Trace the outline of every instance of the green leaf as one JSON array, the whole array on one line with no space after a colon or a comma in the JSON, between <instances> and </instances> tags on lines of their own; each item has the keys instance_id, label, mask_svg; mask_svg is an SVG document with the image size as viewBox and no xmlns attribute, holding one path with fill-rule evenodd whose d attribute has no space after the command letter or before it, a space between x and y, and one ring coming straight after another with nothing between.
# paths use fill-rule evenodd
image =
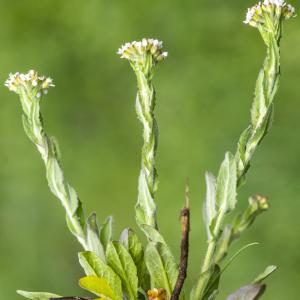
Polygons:
<instances>
[{"instance_id":1,"label":"green leaf","mask_svg":"<svg viewBox=\"0 0 300 300\"><path fill-rule=\"evenodd\" d=\"M237 182L236 169L236 164L234 156L229 152L227 152L224 160L220 168L217 180L217 188L216 186L217 193L216 195L218 207L225 212L228 212L234 209L236 204L236 186Z\"/></svg>"},{"instance_id":2,"label":"green leaf","mask_svg":"<svg viewBox=\"0 0 300 300\"><path fill-rule=\"evenodd\" d=\"M112 231L113 217L111 216L109 216L101 227L100 230L100 240L105 250L106 250L107 246L111 240L112 238Z\"/></svg>"},{"instance_id":3,"label":"green leaf","mask_svg":"<svg viewBox=\"0 0 300 300\"><path fill-rule=\"evenodd\" d=\"M145 289L149 288L148 280L148 276L149 277L146 271L146 266L144 260L144 254L143 247L138 237L135 233L134 231L129 228L126 229L121 233L120 241L128 251L132 258L137 268L137 272L139 284L139 286Z\"/></svg>"},{"instance_id":4,"label":"green leaf","mask_svg":"<svg viewBox=\"0 0 300 300\"><path fill-rule=\"evenodd\" d=\"M83 288L97 295L98 296L105 297L105 299L112 300L116 300L120 299L114 292L113 290L105 278L94 276L86 276L88 277L84 277L79 280L79 285Z\"/></svg>"},{"instance_id":5,"label":"green leaf","mask_svg":"<svg viewBox=\"0 0 300 300\"><path fill-rule=\"evenodd\" d=\"M143 169L142 169L139 177L138 184L138 200L135 208L136 214L136 220L138 225L146 224L155 227L156 221L156 205L152 196L149 190L147 179L145 174L144 173ZM152 188L155 189L155 187Z\"/></svg>"},{"instance_id":6,"label":"green leaf","mask_svg":"<svg viewBox=\"0 0 300 300\"><path fill-rule=\"evenodd\" d=\"M217 212L216 207L216 179L212 173L206 172L205 176L206 182L206 196L204 204L203 215L204 220L207 231L209 241L212 237L211 226L213 220L216 216Z\"/></svg>"},{"instance_id":7,"label":"green leaf","mask_svg":"<svg viewBox=\"0 0 300 300\"><path fill-rule=\"evenodd\" d=\"M149 225L143 224L139 226L141 227L141 228L144 232L148 238L149 239L154 242L157 243L167 244L166 243L164 239L161 235L156 229Z\"/></svg>"},{"instance_id":8,"label":"green leaf","mask_svg":"<svg viewBox=\"0 0 300 300\"><path fill-rule=\"evenodd\" d=\"M105 278L110 286L111 287L118 298L118 299L122 299L123 295L122 290L121 281L117 274L104 262L95 254L93 252L88 251L79 253L79 261L81 265L85 271L86 275L91 276L97 276L103 278Z\"/></svg>"},{"instance_id":9,"label":"green leaf","mask_svg":"<svg viewBox=\"0 0 300 300\"><path fill-rule=\"evenodd\" d=\"M258 275L252 283L254 284L256 283L260 283L268 277L274 272L277 270L277 266L273 265L271 265L267 267L262 273Z\"/></svg>"},{"instance_id":10,"label":"green leaf","mask_svg":"<svg viewBox=\"0 0 300 300\"><path fill-rule=\"evenodd\" d=\"M55 294L44 292L30 292L19 290L17 290L17 293L22 296L29 299L36 300L49 300L51 298L57 298L62 296L60 296Z\"/></svg>"},{"instance_id":11,"label":"green leaf","mask_svg":"<svg viewBox=\"0 0 300 300\"><path fill-rule=\"evenodd\" d=\"M120 237L120 241L128 251L136 264L140 262L142 260L143 256L143 249L142 244L139 240L138 236L136 235L134 231L129 228L127 228L123 230Z\"/></svg>"},{"instance_id":12,"label":"green leaf","mask_svg":"<svg viewBox=\"0 0 300 300\"><path fill-rule=\"evenodd\" d=\"M87 250L91 251L98 255L104 262L105 260L105 255L103 247L101 243L97 221L97 217L95 213L93 213L88 217L87 222L87 244L88 248Z\"/></svg>"},{"instance_id":13,"label":"green leaf","mask_svg":"<svg viewBox=\"0 0 300 300\"><path fill-rule=\"evenodd\" d=\"M137 273L137 269L133 260L130 254L122 244L118 242L112 242L108 244L106 252L107 262L108 264L115 272L121 278L123 286L127 294L131 300L137 299L138 283Z\"/></svg>"},{"instance_id":14,"label":"green leaf","mask_svg":"<svg viewBox=\"0 0 300 300\"><path fill-rule=\"evenodd\" d=\"M261 284L257 283L259 284L254 284L245 286L241 288L234 293L227 297L226 300L256 300L260 298L264 292L266 287L264 284Z\"/></svg>"},{"instance_id":15,"label":"green leaf","mask_svg":"<svg viewBox=\"0 0 300 300\"><path fill-rule=\"evenodd\" d=\"M167 293L168 297L170 297L176 282L178 274L178 267L174 259L174 258L166 244L157 243L149 242L146 249L145 254L145 260L147 268L150 274L151 282L151 286L165 289Z\"/></svg>"}]
</instances>

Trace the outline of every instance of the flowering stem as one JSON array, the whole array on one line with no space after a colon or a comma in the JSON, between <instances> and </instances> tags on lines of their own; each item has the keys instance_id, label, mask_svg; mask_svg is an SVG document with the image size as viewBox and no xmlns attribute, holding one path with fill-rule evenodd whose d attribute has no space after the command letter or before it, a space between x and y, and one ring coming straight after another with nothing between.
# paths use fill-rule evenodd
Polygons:
<instances>
[{"instance_id":1,"label":"flowering stem","mask_svg":"<svg viewBox=\"0 0 300 300\"><path fill-rule=\"evenodd\" d=\"M51 80L40 76L35 71L31 71L27 74L19 74L11 75L6 84L10 90L14 91L19 94L21 103L23 110L23 125L26 133L29 138L36 146L44 162L46 169L46 175L49 186L52 192L61 202L66 212L66 218L69 229L86 251L88 249L86 235L84 229L85 223L81 203L74 188L69 185L66 181L60 164L58 147L54 138L47 135L44 130L41 112L40 111L40 103L42 99L42 95L47 92L47 88L53 85Z\"/></svg>"},{"instance_id":2,"label":"flowering stem","mask_svg":"<svg viewBox=\"0 0 300 300\"><path fill-rule=\"evenodd\" d=\"M138 200L136 206L137 221L141 224L146 224L156 228L157 227L156 212L156 205L154 201L155 194L157 187L157 174L155 166L155 160L158 138L158 129L154 115L155 99L155 90L150 78L147 78L142 71L138 70L136 72L139 91L136 98L136 112L139 119L143 125L143 137L144 143L142 148L141 171L140 169L139 181Z\"/></svg>"},{"instance_id":3,"label":"flowering stem","mask_svg":"<svg viewBox=\"0 0 300 300\"><path fill-rule=\"evenodd\" d=\"M238 188L244 182L246 174L250 166L251 159L256 149L270 129L273 113L273 101L279 85L280 69L280 51L279 47L281 37L283 20L287 19L293 16L295 12L293 7L282 2L273 0L267 0L262 4L260 3L248 11L246 22L252 26L257 27L267 47L267 52L266 57L256 83L254 100L252 105L251 114L251 122L247 129L242 133L238 143L238 148L235 157L237 169L236 173L236 184ZM201 270L201 275L192 295L194 299L204 299L206 296L208 283L214 273L215 259L215 255L218 241L225 216L225 212L221 209L217 215L214 226L213 234L213 238L209 240L207 250Z\"/></svg>"},{"instance_id":4,"label":"flowering stem","mask_svg":"<svg viewBox=\"0 0 300 300\"><path fill-rule=\"evenodd\" d=\"M167 53L161 51L163 43L152 39L144 39L140 42L136 42L128 43L121 47L118 52L122 58L129 60L131 66L135 73L137 79L138 91L136 99L136 112L139 119L143 126L143 137L144 143L142 149L141 167L138 186L138 198L136 206L136 220L139 226L143 225L147 225L157 229L156 210L156 205L154 199L157 188L157 172L155 166L155 157L157 148L158 136L158 129L154 114L155 102L155 90L152 81L155 66L158 62L166 57Z\"/></svg>"}]
</instances>

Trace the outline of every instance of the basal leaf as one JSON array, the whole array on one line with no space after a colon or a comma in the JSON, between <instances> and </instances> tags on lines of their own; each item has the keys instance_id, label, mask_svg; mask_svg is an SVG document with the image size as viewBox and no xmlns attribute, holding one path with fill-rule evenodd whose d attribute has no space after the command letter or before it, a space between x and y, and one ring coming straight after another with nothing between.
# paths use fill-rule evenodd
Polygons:
<instances>
[{"instance_id":1,"label":"basal leaf","mask_svg":"<svg viewBox=\"0 0 300 300\"><path fill-rule=\"evenodd\" d=\"M145 260L147 268L150 274L151 282L151 286L159 288L162 288L166 290L168 297L170 297L172 291L172 287L165 269L164 263L156 247L155 243L151 242L149 242L145 251Z\"/></svg>"},{"instance_id":2,"label":"basal leaf","mask_svg":"<svg viewBox=\"0 0 300 300\"><path fill-rule=\"evenodd\" d=\"M138 236L136 235L134 231L129 228L126 229L121 233L120 241L128 251L132 258L135 264L137 269L137 273L139 284L140 287L145 288L149 288L149 284L148 283L149 279L149 275L146 271L146 266L144 260L144 252L142 244L139 240Z\"/></svg>"},{"instance_id":3,"label":"basal leaf","mask_svg":"<svg viewBox=\"0 0 300 300\"><path fill-rule=\"evenodd\" d=\"M49 300L51 298L57 298L62 296L60 296L55 294L44 292L30 292L19 290L17 290L17 293L22 296L29 299L36 300Z\"/></svg>"},{"instance_id":4,"label":"basal leaf","mask_svg":"<svg viewBox=\"0 0 300 300\"><path fill-rule=\"evenodd\" d=\"M172 254L170 250L166 244L159 243L149 242L146 249L145 254L145 260L147 268L150 274L151 282L151 286L165 289L167 293L168 297L170 297L176 282L178 275L178 267Z\"/></svg>"},{"instance_id":5,"label":"basal leaf","mask_svg":"<svg viewBox=\"0 0 300 300\"><path fill-rule=\"evenodd\" d=\"M93 276L86 276L88 277L84 277L79 280L79 285L83 288L97 295L109 300L117 300L119 299L105 278L101 277Z\"/></svg>"},{"instance_id":6,"label":"basal leaf","mask_svg":"<svg viewBox=\"0 0 300 300\"><path fill-rule=\"evenodd\" d=\"M104 262L95 254L93 252L87 251L79 253L79 261L81 265L85 271L86 275L91 276L97 276L101 278L105 278L110 286L112 288L118 299L122 299L123 295L122 290L121 281L117 274Z\"/></svg>"},{"instance_id":7,"label":"basal leaf","mask_svg":"<svg viewBox=\"0 0 300 300\"><path fill-rule=\"evenodd\" d=\"M127 294L131 300L137 299L138 282L137 273L137 269L133 260L130 254L122 244L118 242L112 242L108 244L106 254L108 264L121 279L122 280L122 284Z\"/></svg>"}]
</instances>

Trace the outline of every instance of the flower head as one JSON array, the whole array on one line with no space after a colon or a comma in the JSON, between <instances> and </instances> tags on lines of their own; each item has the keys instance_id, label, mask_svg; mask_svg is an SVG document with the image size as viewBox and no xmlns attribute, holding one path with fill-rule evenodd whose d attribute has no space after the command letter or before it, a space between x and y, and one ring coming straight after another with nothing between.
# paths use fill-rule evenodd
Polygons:
<instances>
[{"instance_id":1,"label":"flower head","mask_svg":"<svg viewBox=\"0 0 300 300\"><path fill-rule=\"evenodd\" d=\"M148 298L150 300L166 300L167 297L166 292L164 289L160 288L154 288L152 289L147 292Z\"/></svg>"},{"instance_id":2,"label":"flower head","mask_svg":"<svg viewBox=\"0 0 300 300\"><path fill-rule=\"evenodd\" d=\"M283 0L265 0L259 3L248 9L244 23L250 25L254 27L258 27L265 24L267 19L272 21L284 20L290 19L292 17L296 16L295 9L294 7L287 3Z\"/></svg>"},{"instance_id":3,"label":"flower head","mask_svg":"<svg viewBox=\"0 0 300 300\"><path fill-rule=\"evenodd\" d=\"M145 58L145 56L150 55L153 59L155 63L164 59L167 57L168 53L162 51L163 46L163 42L156 40L158 39L147 39L145 38L140 41L134 41L130 43L127 43L123 45L119 49L117 53L122 57L120 58L124 58L132 62L137 62Z\"/></svg>"},{"instance_id":4,"label":"flower head","mask_svg":"<svg viewBox=\"0 0 300 300\"><path fill-rule=\"evenodd\" d=\"M257 195L249 198L249 202L252 206L256 206L257 208L258 209L263 210L267 210L269 207L268 201L267 197L261 195Z\"/></svg>"},{"instance_id":5,"label":"flower head","mask_svg":"<svg viewBox=\"0 0 300 300\"><path fill-rule=\"evenodd\" d=\"M54 87L54 85L52 79L39 74L35 71L34 70L30 70L27 74L20 73L18 72L14 74L10 74L8 79L6 80L5 85L10 90L15 92L19 94L21 89L23 88L27 90L34 91L36 92L36 96L40 98L42 94L47 94L49 86L50 87Z\"/></svg>"}]
</instances>

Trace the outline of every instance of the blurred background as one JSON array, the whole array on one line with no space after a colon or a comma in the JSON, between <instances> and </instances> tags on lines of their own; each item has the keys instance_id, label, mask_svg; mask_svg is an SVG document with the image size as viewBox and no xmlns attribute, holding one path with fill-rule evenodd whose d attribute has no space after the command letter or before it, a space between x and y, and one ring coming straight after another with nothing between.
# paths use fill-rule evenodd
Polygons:
<instances>
[{"instance_id":1,"label":"blurred background","mask_svg":"<svg viewBox=\"0 0 300 300\"><path fill-rule=\"evenodd\" d=\"M109 214L115 216L114 235L117 240L122 229L128 226L135 228L133 207L136 201L141 142L141 128L134 111L136 87L134 75L126 61L119 59L115 52L122 43L147 37L153 37L163 40L170 57L160 64L154 80L157 90L157 117L160 130L160 138L157 162L160 183L157 195L160 228L178 259L180 236L179 212L183 204L185 179L190 177L192 217L191 250L189 273L186 289L190 289L198 274L206 245L201 209L205 193L204 184L204 171L209 170L216 174L226 150L234 151L239 135L247 125L255 80L265 54L264 46L257 30L242 23L248 6L253 6L253 1L183 0L90 0L86 1L72 0L0 0L0 82L4 82L10 72L26 72L32 68L53 78L56 86L50 91L43 104L43 112L46 129L59 140L66 177L79 193L86 213L97 211L101 224ZM53 292L62 295L87 295L76 284L83 273L77 260L77 252L81 249L65 225L64 212L58 200L49 192L40 156L23 132L20 105L17 97L3 86L0 90L0 158L0 299L22 299L15 293L16 289ZM255 155L246 185L239 190L239 208L244 209L249 196L258 193L268 196L271 207L233 248L231 254L245 244L257 241L260 245L247 250L227 270L221 283L220 300L242 285L247 284L269 264L277 264L280 270L268 281L268 290L264 299L298 299L300 274L300 198L300 126L299 122L300 34L300 17L286 23L282 48L282 77L279 92L276 97L276 111L273 129ZM296 1L290 2L297 7Z\"/></svg>"}]
</instances>

